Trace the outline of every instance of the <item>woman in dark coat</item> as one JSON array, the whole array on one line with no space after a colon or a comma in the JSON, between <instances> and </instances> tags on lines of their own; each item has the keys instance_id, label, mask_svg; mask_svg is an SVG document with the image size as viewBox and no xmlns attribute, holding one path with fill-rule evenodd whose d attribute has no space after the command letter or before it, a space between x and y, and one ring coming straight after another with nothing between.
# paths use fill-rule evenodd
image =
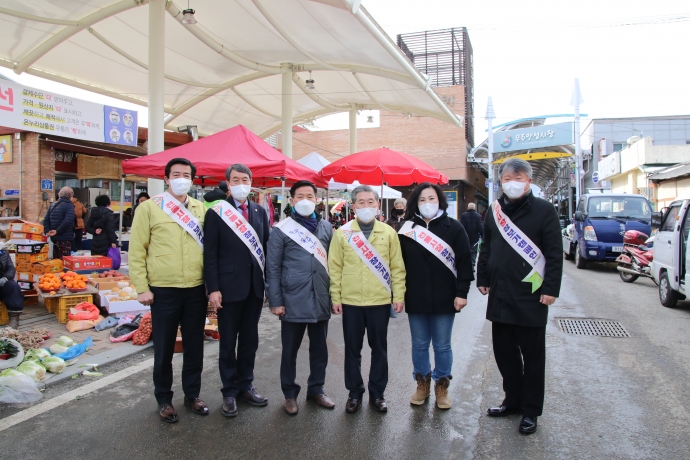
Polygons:
<instances>
[{"instance_id":1,"label":"woman in dark coat","mask_svg":"<svg viewBox=\"0 0 690 460\"><path fill-rule=\"evenodd\" d=\"M467 297L471 282L474 278L468 237L462 225L456 220L449 217L446 211L448 206L445 195L439 186L428 183L421 183L409 198L405 217L407 222L399 232L402 253L407 272L406 281L405 308L409 319L412 342L413 375L417 383L417 390L411 398L411 404L422 405L429 395L432 377L435 382L436 405L441 409L451 408L451 401L448 394L453 359L451 345L451 336L455 316L467 303ZM454 265L449 256L443 258L457 271L457 277L446 264L439 259L440 254L448 254L447 247L454 253ZM435 366L432 373L429 352L430 343L434 348ZM425 236L438 247L438 251L422 244ZM415 226L427 230L425 235L411 233Z\"/></svg>"},{"instance_id":2,"label":"woman in dark coat","mask_svg":"<svg viewBox=\"0 0 690 460\"><path fill-rule=\"evenodd\" d=\"M117 247L118 240L116 232L117 224L113 212L108 207L111 203L110 198L106 195L99 195L95 200L96 207L92 208L90 216L86 226L86 232L93 234L91 253L93 255L98 255L107 256L109 249Z\"/></svg>"}]
</instances>

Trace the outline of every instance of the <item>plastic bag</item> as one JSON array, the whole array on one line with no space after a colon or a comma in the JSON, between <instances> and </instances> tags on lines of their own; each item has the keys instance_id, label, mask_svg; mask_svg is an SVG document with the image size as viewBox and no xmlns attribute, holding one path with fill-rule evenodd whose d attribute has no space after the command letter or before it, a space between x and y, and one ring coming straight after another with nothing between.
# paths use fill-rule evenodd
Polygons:
<instances>
[{"instance_id":1,"label":"plastic bag","mask_svg":"<svg viewBox=\"0 0 690 460\"><path fill-rule=\"evenodd\" d=\"M70 309L68 313L68 319L72 321L89 320L96 320L99 316L99 309L93 303L83 302Z\"/></svg>"},{"instance_id":2,"label":"plastic bag","mask_svg":"<svg viewBox=\"0 0 690 460\"><path fill-rule=\"evenodd\" d=\"M72 320L68 321L66 325L66 329L70 332L80 331L94 328L98 324L104 320L104 317L99 315L97 319L93 320L78 320L80 321Z\"/></svg>"},{"instance_id":3,"label":"plastic bag","mask_svg":"<svg viewBox=\"0 0 690 460\"><path fill-rule=\"evenodd\" d=\"M119 248L116 248L110 247L106 256L112 259L112 268L115 270L119 269L121 265L121 254Z\"/></svg>"},{"instance_id":4,"label":"plastic bag","mask_svg":"<svg viewBox=\"0 0 690 460\"><path fill-rule=\"evenodd\" d=\"M132 339L134 345L145 345L150 340L152 333L152 326L151 313L149 312L144 315L140 323L140 326L135 332Z\"/></svg>"},{"instance_id":5,"label":"plastic bag","mask_svg":"<svg viewBox=\"0 0 690 460\"><path fill-rule=\"evenodd\" d=\"M24 359L25 354L22 346L16 341L12 339L3 339L8 341L11 343L17 348L18 352L17 356L6 360L0 360L0 370L8 368L14 368L18 366Z\"/></svg>"},{"instance_id":6,"label":"plastic bag","mask_svg":"<svg viewBox=\"0 0 690 460\"><path fill-rule=\"evenodd\" d=\"M97 324L94 328L97 331L101 331L114 327L118 324L118 318L113 316L110 316Z\"/></svg>"},{"instance_id":7,"label":"plastic bag","mask_svg":"<svg viewBox=\"0 0 690 460\"><path fill-rule=\"evenodd\" d=\"M65 352L54 355L66 361L71 360L81 355L86 352L89 347L93 346L93 341L89 335L83 343L74 345L68 348Z\"/></svg>"},{"instance_id":8,"label":"plastic bag","mask_svg":"<svg viewBox=\"0 0 690 460\"><path fill-rule=\"evenodd\" d=\"M37 389L36 384L31 378L25 375L0 377L0 403L9 404L16 404L36 402L42 398L42 393Z\"/></svg>"},{"instance_id":9,"label":"plastic bag","mask_svg":"<svg viewBox=\"0 0 690 460\"><path fill-rule=\"evenodd\" d=\"M139 326L138 320L136 324L135 322L120 325L111 332L109 337L110 341L114 343L127 341L133 338L134 334L138 330Z\"/></svg>"}]
</instances>

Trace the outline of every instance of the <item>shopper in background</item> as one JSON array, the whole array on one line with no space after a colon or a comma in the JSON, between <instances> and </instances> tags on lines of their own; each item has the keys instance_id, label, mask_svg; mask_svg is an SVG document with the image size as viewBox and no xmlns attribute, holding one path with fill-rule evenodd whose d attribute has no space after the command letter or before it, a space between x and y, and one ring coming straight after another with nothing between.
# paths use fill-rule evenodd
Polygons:
<instances>
[{"instance_id":1,"label":"shopper in background","mask_svg":"<svg viewBox=\"0 0 690 460\"><path fill-rule=\"evenodd\" d=\"M471 282L474 278L470 256L470 248L467 236L461 224L447 215L448 202L440 186L426 182L419 185L412 193L406 213L406 224L398 231L406 272L405 310L408 314L412 345L413 378L417 381L417 389L409 401L414 405L422 405L430 395L431 379L435 381L436 406L441 409L449 409L451 405L448 389L452 375L453 354L451 344L451 338L455 315L465 307ZM431 344L434 350L434 367L432 371L429 350Z\"/></svg>"},{"instance_id":2,"label":"shopper in background","mask_svg":"<svg viewBox=\"0 0 690 460\"><path fill-rule=\"evenodd\" d=\"M469 203L467 206L467 211L463 213L460 220L468 236L472 254L471 255L472 265L474 269L476 263L478 242L483 236L482 216L477 212L475 203Z\"/></svg>"},{"instance_id":3,"label":"shopper in background","mask_svg":"<svg viewBox=\"0 0 690 460\"><path fill-rule=\"evenodd\" d=\"M5 304L9 317L9 327L15 329L19 328L19 318L23 310L24 296L18 284L14 279L16 274L16 269L8 251L4 248L0 248L0 300Z\"/></svg>"},{"instance_id":4,"label":"shopper in background","mask_svg":"<svg viewBox=\"0 0 690 460\"><path fill-rule=\"evenodd\" d=\"M226 181L221 181L218 186L211 191L207 192L204 196L204 204L207 210L208 209L220 201L224 201L228 195L228 187Z\"/></svg>"},{"instance_id":5,"label":"shopper in background","mask_svg":"<svg viewBox=\"0 0 690 460\"><path fill-rule=\"evenodd\" d=\"M238 416L237 398L242 399L254 406L267 406L268 399L261 396L253 386L255 360L259 342L258 326L264 299L265 286L264 277L266 246L269 236L268 216L263 207L248 200L251 189L252 172L246 165L234 164L226 170L226 175L230 196L209 209L206 213L205 230L204 273L210 303L217 311L220 339L218 364L223 387L221 391L223 396L222 414L227 417Z\"/></svg>"},{"instance_id":6,"label":"shopper in background","mask_svg":"<svg viewBox=\"0 0 690 460\"><path fill-rule=\"evenodd\" d=\"M85 225L84 218L87 212L87 211L83 203L73 196L71 200L74 207L76 220L75 229L75 235L72 246L73 253L82 249L82 238L84 233Z\"/></svg>"},{"instance_id":7,"label":"shopper in background","mask_svg":"<svg viewBox=\"0 0 690 460\"><path fill-rule=\"evenodd\" d=\"M133 214L132 215L134 216L139 205L146 201L150 199L150 196L145 192L141 192L137 197L136 202L133 207L132 210L133 210Z\"/></svg>"},{"instance_id":8,"label":"shopper in background","mask_svg":"<svg viewBox=\"0 0 690 460\"><path fill-rule=\"evenodd\" d=\"M308 381L307 398L328 409L334 408L336 404L323 392L328 361L327 334L331 315L327 253L333 234L332 227L315 210L317 188L313 183L303 180L295 183L290 190L290 203L293 209L292 216L275 225L269 239L266 272L267 291L271 312L281 319L282 356L280 369L281 385L285 397L284 408L289 415L297 415L299 408L297 400L301 387L296 382L296 365L297 355L306 330L308 331L310 372Z\"/></svg>"},{"instance_id":9,"label":"shopper in background","mask_svg":"<svg viewBox=\"0 0 690 460\"><path fill-rule=\"evenodd\" d=\"M44 218L43 224L45 234L50 237L53 244L53 259L60 259L66 256L70 256L75 235L75 208L71 201L74 194L72 188L68 187L63 187L58 194L58 200L50 206Z\"/></svg>"},{"instance_id":10,"label":"shopper in background","mask_svg":"<svg viewBox=\"0 0 690 460\"><path fill-rule=\"evenodd\" d=\"M394 207L391 212L390 216L386 223L395 229L396 232L399 231L404 222L404 216L407 205L407 200L404 198L397 198L394 203Z\"/></svg>"},{"instance_id":11,"label":"shopper in background","mask_svg":"<svg viewBox=\"0 0 690 460\"><path fill-rule=\"evenodd\" d=\"M123 232L127 229L131 228L133 220L133 210L132 208L128 208L124 211L122 221Z\"/></svg>"},{"instance_id":12,"label":"shopper in background","mask_svg":"<svg viewBox=\"0 0 690 460\"><path fill-rule=\"evenodd\" d=\"M199 398L203 365L203 341L207 309L207 301L203 278L203 229L205 210L203 203L187 195L196 173L196 167L187 159L175 158L167 163L164 178L168 191L140 204L138 211L135 215L129 243L129 271L140 303L151 306L154 352L153 378L155 389L154 393L159 406L159 417L165 422L174 423L180 420L172 404L173 367L172 360L179 326L184 339L182 373L182 388L184 392L184 405L198 415L208 415L208 408L205 402Z\"/></svg>"},{"instance_id":13,"label":"shopper in background","mask_svg":"<svg viewBox=\"0 0 690 460\"><path fill-rule=\"evenodd\" d=\"M378 194L373 188L365 185L355 187L351 194L357 219L345 225L335 232L329 251L330 290L334 313L343 315L342 319L345 348L344 370L346 388L350 391L346 407L346 413L355 413L360 409L365 389L361 371L361 353L365 332L371 349L371 362L368 383L370 403L376 411L387 412L387 405L384 394L388 381L387 337L391 299L396 312L402 311L405 293L405 268L401 253L398 236L391 227L376 220L380 205Z\"/></svg>"},{"instance_id":14,"label":"shopper in background","mask_svg":"<svg viewBox=\"0 0 690 460\"><path fill-rule=\"evenodd\" d=\"M118 238L116 233L118 225L113 212L109 207L111 203L110 198L106 195L100 195L95 198L96 206L91 209L91 213L86 225L86 231L93 235L91 247L91 255L107 256L109 249L117 247Z\"/></svg>"}]
</instances>

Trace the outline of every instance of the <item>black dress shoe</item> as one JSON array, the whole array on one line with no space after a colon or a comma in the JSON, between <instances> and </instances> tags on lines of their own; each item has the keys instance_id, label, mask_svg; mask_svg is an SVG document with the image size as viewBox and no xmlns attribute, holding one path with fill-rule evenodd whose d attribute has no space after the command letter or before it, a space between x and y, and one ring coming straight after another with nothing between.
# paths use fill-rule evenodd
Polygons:
<instances>
[{"instance_id":1,"label":"black dress shoe","mask_svg":"<svg viewBox=\"0 0 690 460\"><path fill-rule=\"evenodd\" d=\"M508 416L514 414L519 413L518 409L511 408L501 405L502 406L489 408L487 411L487 415L494 417L501 417Z\"/></svg>"},{"instance_id":2,"label":"black dress shoe","mask_svg":"<svg viewBox=\"0 0 690 460\"><path fill-rule=\"evenodd\" d=\"M179 421L178 416L172 404L166 403L159 405L159 416L162 421L169 423L175 423Z\"/></svg>"},{"instance_id":3,"label":"black dress shoe","mask_svg":"<svg viewBox=\"0 0 690 460\"><path fill-rule=\"evenodd\" d=\"M361 405L361 399L353 398L348 398L348 400L345 408L347 413L355 413L360 409Z\"/></svg>"},{"instance_id":4,"label":"black dress shoe","mask_svg":"<svg viewBox=\"0 0 690 460\"><path fill-rule=\"evenodd\" d=\"M238 410L235 397L225 397L222 407L222 412L223 416L232 418L238 416Z\"/></svg>"},{"instance_id":5,"label":"black dress shoe","mask_svg":"<svg viewBox=\"0 0 690 460\"><path fill-rule=\"evenodd\" d=\"M241 397L245 400L251 405L260 407L268 405L268 399L264 397L257 393L256 389L252 387L247 391L241 394Z\"/></svg>"},{"instance_id":6,"label":"black dress shoe","mask_svg":"<svg viewBox=\"0 0 690 460\"><path fill-rule=\"evenodd\" d=\"M198 398L199 397L190 399L184 396L184 405L189 408L195 413L199 415L209 415L209 410L206 404L202 399Z\"/></svg>"},{"instance_id":7,"label":"black dress shoe","mask_svg":"<svg viewBox=\"0 0 690 460\"><path fill-rule=\"evenodd\" d=\"M519 432L522 434L529 435L535 433L537 430L537 417L529 417L523 416L519 425Z\"/></svg>"},{"instance_id":8,"label":"black dress shoe","mask_svg":"<svg viewBox=\"0 0 690 460\"><path fill-rule=\"evenodd\" d=\"M387 406L386 402L384 398L380 398L374 399L375 398L370 398L370 403L376 411L384 413L387 412Z\"/></svg>"}]
</instances>

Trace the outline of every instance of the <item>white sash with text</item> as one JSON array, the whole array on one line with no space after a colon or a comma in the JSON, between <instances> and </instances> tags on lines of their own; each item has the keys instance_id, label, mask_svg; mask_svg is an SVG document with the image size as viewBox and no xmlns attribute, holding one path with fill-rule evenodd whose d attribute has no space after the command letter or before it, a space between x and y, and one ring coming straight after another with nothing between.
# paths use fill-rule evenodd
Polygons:
<instances>
[{"instance_id":1,"label":"white sash with text","mask_svg":"<svg viewBox=\"0 0 690 460\"><path fill-rule=\"evenodd\" d=\"M204 236L203 227L197 218L181 203L168 192L152 197L152 199L172 220L183 228L192 237L203 250L204 240Z\"/></svg>"},{"instance_id":2,"label":"white sash with text","mask_svg":"<svg viewBox=\"0 0 690 460\"><path fill-rule=\"evenodd\" d=\"M426 228L419 225L414 225L413 221L407 221L402 227L398 233L414 240L440 260L453 274L457 279L457 270L455 266L455 254L452 248L443 240Z\"/></svg>"},{"instance_id":3,"label":"white sash with text","mask_svg":"<svg viewBox=\"0 0 690 460\"><path fill-rule=\"evenodd\" d=\"M265 265L265 254L260 239L256 236L256 231L247 221L243 216L241 212L225 201L221 201L210 208L220 216L223 221L239 238L247 247L255 258L264 272Z\"/></svg>"},{"instance_id":4,"label":"white sash with text","mask_svg":"<svg viewBox=\"0 0 690 460\"><path fill-rule=\"evenodd\" d=\"M377 278L391 294L391 282L392 284L390 269L388 265L361 231L352 231L352 220L340 228L345 238L348 243L365 265Z\"/></svg>"},{"instance_id":5,"label":"white sash with text","mask_svg":"<svg viewBox=\"0 0 690 460\"><path fill-rule=\"evenodd\" d=\"M305 250L315 257L328 273L328 264L327 253L320 241L317 237L290 217L288 217L274 225L274 228L278 228L287 236Z\"/></svg>"}]
</instances>

